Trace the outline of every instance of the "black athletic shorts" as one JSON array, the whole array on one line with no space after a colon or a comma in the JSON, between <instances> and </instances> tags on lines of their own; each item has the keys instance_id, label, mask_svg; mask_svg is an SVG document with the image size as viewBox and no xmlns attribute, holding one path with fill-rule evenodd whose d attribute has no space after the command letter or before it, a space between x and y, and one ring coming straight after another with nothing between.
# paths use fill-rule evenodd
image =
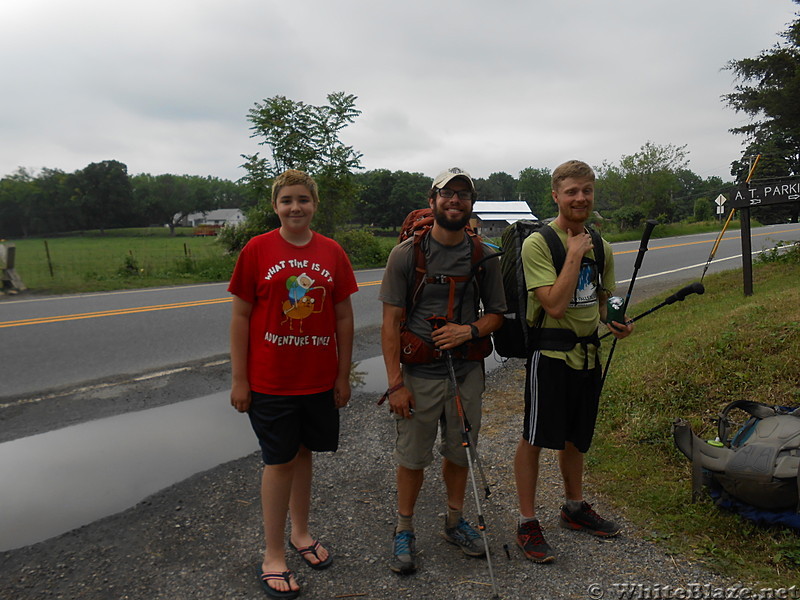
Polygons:
<instances>
[{"instance_id":1,"label":"black athletic shorts","mask_svg":"<svg viewBox=\"0 0 800 600\"><path fill-rule=\"evenodd\" d=\"M601 372L599 366L587 371L572 369L562 360L545 356L535 350L526 365L525 413L523 429L523 438L534 446L562 450L568 440L581 452L587 452L591 444L598 411Z\"/></svg>"},{"instance_id":2,"label":"black athletic shorts","mask_svg":"<svg viewBox=\"0 0 800 600\"><path fill-rule=\"evenodd\" d=\"M289 462L296 456L301 444L312 451L325 451L334 452L338 449L339 427L339 411L335 406L333 389L324 392L307 395L272 395L251 391L252 400L248 413L252 427L258 439L264 463L270 465L283 464Z\"/></svg>"}]
</instances>

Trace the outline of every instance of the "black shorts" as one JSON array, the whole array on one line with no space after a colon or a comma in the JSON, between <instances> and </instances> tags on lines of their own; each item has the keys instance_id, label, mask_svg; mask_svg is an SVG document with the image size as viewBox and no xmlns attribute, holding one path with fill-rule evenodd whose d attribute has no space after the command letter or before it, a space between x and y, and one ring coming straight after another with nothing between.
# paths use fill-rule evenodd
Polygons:
<instances>
[{"instance_id":1,"label":"black shorts","mask_svg":"<svg viewBox=\"0 0 800 600\"><path fill-rule=\"evenodd\" d=\"M270 465L289 463L297 454L301 444L310 450L334 452L338 449L339 427L339 410L335 407L333 389L324 392L307 395L272 395L251 391L251 403L248 413L252 427L258 439L264 463Z\"/></svg>"},{"instance_id":2,"label":"black shorts","mask_svg":"<svg viewBox=\"0 0 800 600\"><path fill-rule=\"evenodd\" d=\"M587 452L591 444L598 412L601 373L599 366L587 371L571 369L563 360L546 357L536 350L526 364L525 412L523 430L523 438L534 446L562 450L568 440L581 452Z\"/></svg>"}]
</instances>

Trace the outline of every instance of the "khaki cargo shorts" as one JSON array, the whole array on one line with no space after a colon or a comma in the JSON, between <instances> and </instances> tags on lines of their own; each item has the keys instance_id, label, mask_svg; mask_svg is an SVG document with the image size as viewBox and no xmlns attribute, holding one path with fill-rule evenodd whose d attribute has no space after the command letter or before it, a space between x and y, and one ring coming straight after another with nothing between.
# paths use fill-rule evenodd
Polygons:
<instances>
[{"instance_id":1,"label":"khaki cargo shorts","mask_svg":"<svg viewBox=\"0 0 800 600\"><path fill-rule=\"evenodd\" d=\"M404 373L404 383L414 396L415 407L413 416L409 419L393 414L396 426L396 445L393 457L400 465L413 470L423 469L433 462L433 449L437 436L437 431L441 433L439 451L442 456L462 467L468 466L465 448L462 443L461 423L456 406L454 391L449 376L442 379L427 379ZM470 434L471 443L477 446L478 435L481 424L481 399L485 386L484 368L477 366L466 374L463 380L458 382L462 405L471 429Z\"/></svg>"}]
</instances>

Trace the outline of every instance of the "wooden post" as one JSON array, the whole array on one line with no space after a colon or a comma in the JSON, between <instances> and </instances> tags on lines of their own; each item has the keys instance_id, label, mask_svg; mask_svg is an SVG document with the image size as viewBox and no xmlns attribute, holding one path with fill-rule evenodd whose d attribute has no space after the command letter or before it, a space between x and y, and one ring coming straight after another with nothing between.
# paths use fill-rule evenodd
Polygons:
<instances>
[{"instance_id":1,"label":"wooden post","mask_svg":"<svg viewBox=\"0 0 800 600\"><path fill-rule=\"evenodd\" d=\"M45 250L46 250L46 254L49 270L52 279L53 277L54 279L54 274L53 267L50 254L49 247L47 240L44 240Z\"/></svg>"},{"instance_id":2,"label":"wooden post","mask_svg":"<svg viewBox=\"0 0 800 600\"><path fill-rule=\"evenodd\" d=\"M15 270L15 263L16 249L14 244L0 244L0 262L2 262L0 273L0 292L14 294L27 288Z\"/></svg>"}]
</instances>

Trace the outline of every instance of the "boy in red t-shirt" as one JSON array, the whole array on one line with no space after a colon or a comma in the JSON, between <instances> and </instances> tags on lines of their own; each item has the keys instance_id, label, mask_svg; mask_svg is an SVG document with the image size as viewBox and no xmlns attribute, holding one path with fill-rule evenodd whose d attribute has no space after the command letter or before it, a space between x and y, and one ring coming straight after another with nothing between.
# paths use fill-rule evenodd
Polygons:
<instances>
[{"instance_id":1,"label":"boy in red t-shirt","mask_svg":"<svg viewBox=\"0 0 800 600\"><path fill-rule=\"evenodd\" d=\"M348 403L351 393L349 381L354 330L354 318L350 297L357 289L354 273L344 250L334 241L309 229L319 201L316 183L308 174L290 169L276 178L272 190L272 205L281 222L280 228L253 238L240 253L228 290L234 295L231 324L232 406L248 415L260 444L264 464L261 491L266 546L260 580L269 597L290 599L299 596L300 589L292 571L288 570L284 549L284 535L287 513L291 522L290 542L311 569L324 569L332 564L332 555L308 533L312 475L312 451L334 451L338 448L339 410Z\"/></svg>"}]
</instances>

